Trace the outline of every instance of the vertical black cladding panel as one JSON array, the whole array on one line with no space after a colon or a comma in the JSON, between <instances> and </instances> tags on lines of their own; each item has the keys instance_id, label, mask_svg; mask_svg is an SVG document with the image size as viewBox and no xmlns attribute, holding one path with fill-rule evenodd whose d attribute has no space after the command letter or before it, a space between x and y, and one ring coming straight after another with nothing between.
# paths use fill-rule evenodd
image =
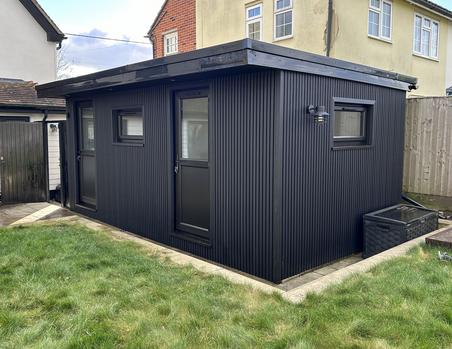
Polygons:
<instances>
[{"instance_id":1,"label":"vertical black cladding panel","mask_svg":"<svg viewBox=\"0 0 452 349\"><path fill-rule=\"evenodd\" d=\"M211 95L212 107L214 156L213 171L215 186L214 212L215 212L213 233L218 255L218 260L225 264L267 279L272 279L273 227L273 164L274 160L273 147L276 83L277 72L269 71L218 78L212 82Z\"/></svg>"},{"instance_id":2,"label":"vertical black cladding panel","mask_svg":"<svg viewBox=\"0 0 452 349\"><path fill-rule=\"evenodd\" d=\"M121 228L266 279L272 279L273 169L273 135L275 104L276 73L272 71L250 73L218 77L205 82L201 87L209 87L210 135L211 201L211 247L178 238L172 234L173 218L172 208L174 203L171 193L174 178L172 172L173 116L170 111L174 89L178 89L177 85L158 85L151 87L92 95L80 100L93 99L96 116L97 210L91 211L75 206L75 131L73 114L68 121L68 140L69 188L71 205L79 212ZM113 145L112 108L143 105L145 142L144 146Z\"/></svg>"},{"instance_id":3,"label":"vertical black cladding panel","mask_svg":"<svg viewBox=\"0 0 452 349\"><path fill-rule=\"evenodd\" d=\"M284 72L283 159L283 197L282 201L283 223L283 277L289 277L327 262L361 251L362 247L362 214L395 204L399 201L402 187L405 92L387 88L331 78L290 72ZM332 113L332 97L375 100L374 115L374 137L373 146L367 148L332 150L330 140L330 128L333 124L315 125L306 114L306 108L309 104L326 106L327 111Z\"/></svg>"}]
</instances>

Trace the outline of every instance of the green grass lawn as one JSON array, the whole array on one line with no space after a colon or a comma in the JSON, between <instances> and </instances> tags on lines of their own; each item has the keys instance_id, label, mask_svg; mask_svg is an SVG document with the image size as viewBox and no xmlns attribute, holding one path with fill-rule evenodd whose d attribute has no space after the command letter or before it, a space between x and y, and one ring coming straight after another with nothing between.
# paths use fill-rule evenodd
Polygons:
<instances>
[{"instance_id":1,"label":"green grass lawn","mask_svg":"<svg viewBox=\"0 0 452 349\"><path fill-rule=\"evenodd\" d=\"M369 273L352 278L320 295L310 296L300 305L289 304L276 295L266 295L244 286L234 285L220 277L210 276L189 267L179 267L150 254L133 243L112 240L104 233L91 231L79 226L60 225L31 227L0 230L0 348L274 348L452 348L452 264L436 260L436 250L425 246L415 249L406 257L382 264Z\"/></svg>"}]
</instances>

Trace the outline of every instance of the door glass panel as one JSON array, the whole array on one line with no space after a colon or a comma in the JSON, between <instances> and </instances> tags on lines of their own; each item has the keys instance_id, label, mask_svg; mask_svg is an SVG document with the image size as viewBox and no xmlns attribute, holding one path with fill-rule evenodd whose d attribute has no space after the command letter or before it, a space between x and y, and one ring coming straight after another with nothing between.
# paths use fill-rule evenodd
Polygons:
<instances>
[{"instance_id":1,"label":"door glass panel","mask_svg":"<svg viewBox=\"0 0 452 349\"><path fill-rule=\"evenodd\" d=\"M82 128L82 133L81 137L82 139L81 150L95 151L95 134L94 115L92 107L83 107L80 108Z\"/></svg>"},{"instance_id":2,"label":"door glass panel","mask_svg":"<svg viewBox=\"0 0 452 349\"><path fill-rule=\"evenodd\" d=\"M184 159L208 161L208 98L206 97L199 98L182 99L181 134L182 158Z\"/></svg>"},{"instance_id":3,"label":"door glass panel","mask_svg":"<svg viewBox=\"0 0 452 349\"><path fill-rule=\"evenodd\" d=\"M196 167L182 166L181 171L181 176L180 189L181 193L180 212L180 222L184 224L208 230L209 228L210 209L209 196L209 169Z\"/></svg>"},{"instance_id":4,"label":"door glass panel","mask_svg":"<svg viewBox=\"0 0 452 349\"><path fill-rule=\"evenodd\" d=\"M96 176L95 157L89 156L82 156L80 162L80 196L81 202L86 204L95 205L96 191Z\"/></svg>"}]
</instances>

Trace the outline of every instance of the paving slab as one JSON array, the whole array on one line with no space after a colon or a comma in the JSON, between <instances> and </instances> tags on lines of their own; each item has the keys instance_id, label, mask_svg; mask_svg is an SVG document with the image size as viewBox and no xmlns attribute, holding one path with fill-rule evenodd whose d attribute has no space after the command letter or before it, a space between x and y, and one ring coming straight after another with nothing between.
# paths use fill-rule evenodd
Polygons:
<instances>
[{"instance_id":1,"label":"paving slab","mask_svg":"<svg viewBox=\"0 0 452 349\"><path fill-rule=\"evenodd\" d=\"M426 243L430 245L437 246L446 247L444 248L452 249L452 228L449 229L444 231L433 235L427 238L426 239Z\"/></svg>"},{"instance_id":2,"label":"paving slab","mask_svg":"<svg viewBox=\"0 0 452 349\"><path fill-rule=\"evenodd\" d=\"M9 205L0 205L0 226L7 226L27 216L31 215L40 210L50 205L46 202L40 202L38 203L32 203Z\"/></svg>"},{"instance_id":3,"label":"paving slab","mask_svg":"<svg viewBox=\"0 0 452 349\"><path fill-rule=\"evenodd\" d=\"M39 210L36 211L11 223L12 226L35 222L51 214L52 214L61 209L59 206L52 204L48 204L47 202L47 205Z\"/></svg>"}]
</instances>

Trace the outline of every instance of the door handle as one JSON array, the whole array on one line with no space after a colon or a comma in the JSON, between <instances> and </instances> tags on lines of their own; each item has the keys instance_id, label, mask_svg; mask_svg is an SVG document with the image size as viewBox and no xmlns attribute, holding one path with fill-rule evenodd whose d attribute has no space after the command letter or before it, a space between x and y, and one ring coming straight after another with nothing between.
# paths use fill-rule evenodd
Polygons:
<instances>
[{"instance_id":1,"label":"door handle","mask_svg":"<svg viewBox=\"0 0 452 349\"><path fill-rule=\"evenodd\" d=\"M79 155L77 155L76 158L77 161L80 161L81 160L81 156Z\"/></svg>"},{"instance_id":2,"label":"door handle","mask_svg":"<svg viewBox=\"0 0 452 349\"><path fill-rule=\"evenodd\" d=\"M179 170L179 164L176 160L176 163L174 167L174 173L177 174L178 174Z\"/></svg>"}]
</instances>

